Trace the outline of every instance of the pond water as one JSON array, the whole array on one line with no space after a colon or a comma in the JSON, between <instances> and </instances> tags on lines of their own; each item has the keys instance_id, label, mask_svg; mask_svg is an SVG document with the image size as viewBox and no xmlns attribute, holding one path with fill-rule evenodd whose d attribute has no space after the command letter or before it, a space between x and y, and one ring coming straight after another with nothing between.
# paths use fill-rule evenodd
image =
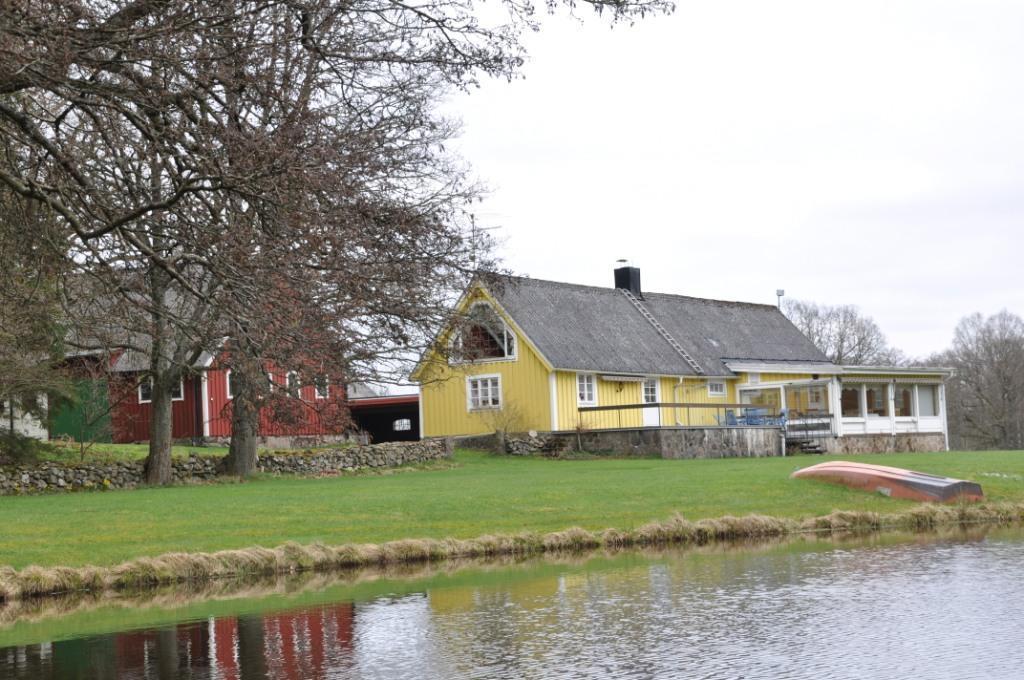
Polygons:
<instances>
[{"instance_id":1,"label":"pond water","mask_svg":"<svg viewBox=\"0 0 1024 680\"><path fill-rule=\"evenodd\" d=\"M885 536L837 543L816 539L779 544L569 557L500 565L448 565L406 578L377 574L283 582L236 592L163 593L141 600L51 603L0 613L0 678L515 678L990 678L1024 678L1024 530L1005 529L939 536Z\"/></svg>"}]
</instances>

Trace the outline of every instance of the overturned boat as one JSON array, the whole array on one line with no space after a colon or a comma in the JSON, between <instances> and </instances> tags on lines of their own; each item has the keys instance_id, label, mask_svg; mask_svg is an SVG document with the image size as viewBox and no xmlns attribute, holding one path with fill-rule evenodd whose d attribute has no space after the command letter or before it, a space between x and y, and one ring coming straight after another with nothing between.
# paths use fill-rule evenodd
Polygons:
<instances>
[{"instance_id":1,"label":"overturned boat","mask_svg":"<svg viewBox=\"0 0 1024 680\"><path fill-rule=\"evenodd\" d=\"M818 479L872 492L877 492L890 497L918 501L945 502L962 500L967 501L981 501L984 496L980 485L974 482L945 477L899 468L843 461L830 461L793 472L792 478Z\"/></svg>"}]
</instances>

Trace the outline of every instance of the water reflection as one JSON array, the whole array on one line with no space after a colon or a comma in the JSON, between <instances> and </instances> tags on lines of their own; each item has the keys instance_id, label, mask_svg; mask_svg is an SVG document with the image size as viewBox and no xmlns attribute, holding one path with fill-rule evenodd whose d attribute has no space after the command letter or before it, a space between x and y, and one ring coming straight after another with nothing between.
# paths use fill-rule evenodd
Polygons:
<instances>
[{"instance_id":1,"label":"water reflection","mask_svg":"<svg viewBox=\"0 0 1024 680\"><path fill-rule=\"evenodd\" d=\"M0 677L23 678L423 678L552 678L556 677L717 678L886 678L916 675L937 678L1023 678L1024 591L1017 586L1024 553L1024 533L1016 530L985 538L974 536L888 544L885 540L827 547L789 546L739 552L707 551L632 553L579 565L542 563L473 573L465 582L426 581L401 591L292 609L209 617L154 629L128 631L0 649Z\"/></svg>"},{"instance_id":2,"label":"water reflection","mask_svg":"<svg viewBox=\"0 0 1024 680\"><path fill-rule=\"evenodd\" d=\"M342 604L290 613L219 618L182 624L156 630L138 631L10 648L0 651L0 673L3 677L90 680L97 678L217 678L223 680L270 677L291 680L325 678L339 670L337 661L351 656L353 645L354 604Z\"/></svg>"}]
</instances>

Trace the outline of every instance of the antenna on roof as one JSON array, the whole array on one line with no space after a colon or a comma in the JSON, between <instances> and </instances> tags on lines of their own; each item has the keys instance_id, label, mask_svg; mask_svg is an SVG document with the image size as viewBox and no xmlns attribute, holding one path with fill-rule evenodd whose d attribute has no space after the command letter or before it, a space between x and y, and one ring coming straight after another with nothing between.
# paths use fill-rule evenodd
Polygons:
<instances>
[{"instance_id":1,"label":"antenna on roof","mask_svg":"<svg viewBox=\"0 0 1024 680\"><path fill-rule=\"evenodd\" d=\"M780 310L781 308L781 300L785 295L785 290L780 288L776 290L777 299L777 303Z\"/></svg>"}]
</instances>

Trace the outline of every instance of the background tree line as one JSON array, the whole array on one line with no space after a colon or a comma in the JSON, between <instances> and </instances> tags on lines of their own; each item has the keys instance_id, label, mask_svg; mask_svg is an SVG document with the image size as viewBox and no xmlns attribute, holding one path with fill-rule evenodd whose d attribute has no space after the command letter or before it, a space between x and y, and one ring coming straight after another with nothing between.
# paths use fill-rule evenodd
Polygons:
<instances>
[{"instance_id":1,"label":"background tree line","mask_svg":"<svg viewBox=\"0 0 1024 680\"><path fill-rule=\"evenodd\" d=\"M961 450L984 449L1024 450L1024 319L1006 310L987 317L978 313L963 318L955 328L950 348L929 357L912 359L890 345L876 322L853 305L831 306L793 299L783 303L783 312L833 361L837 364L946 367L955 372L946 385L950 447Z\"/></svg>"}]
</instances>

